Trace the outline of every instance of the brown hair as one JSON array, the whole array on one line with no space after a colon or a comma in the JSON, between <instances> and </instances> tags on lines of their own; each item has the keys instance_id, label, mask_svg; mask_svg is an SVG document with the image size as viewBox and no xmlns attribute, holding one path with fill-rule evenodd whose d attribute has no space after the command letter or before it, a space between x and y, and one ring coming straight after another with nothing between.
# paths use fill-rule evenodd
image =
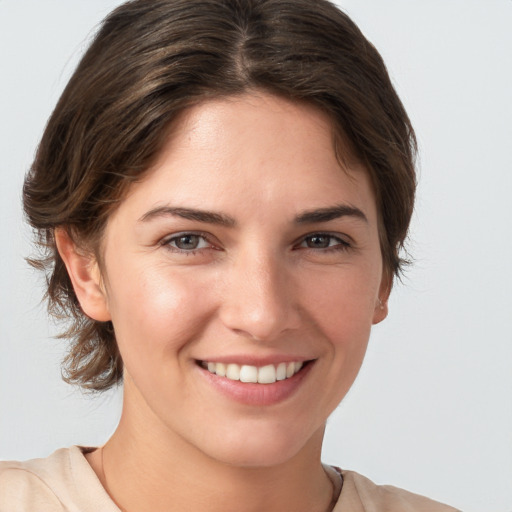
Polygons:
<instances>
[{"instance_id":1,"label":"brown hair","mask_svg":"<svg viewBox=\"0 0 512 512\"><path fill-rule=\"evenodd\" d=\"M400 257L413 208L415 185L414 160L416 147L413 130L404 108L394 90L381 57L347 16L326 0L134 0L121 5L106 18L70 80L50 118L24 186L24 208L31 225L35 228L43 255L34 263L47 272L49 309L54 316L71 320L71 327L62 335L72 341L65 363L64 379L92 390L105 390L122 379L122 362L111 323L96 322L83 314L54 240L54 228L64 226L74 241L83 247L96 250L107 219L133 181L140 179L158 154L173 120L188 106L208 98L238 94L251 89L265 90L294 101L304 101L317 106L329 114L344 144L368 169L375 189L380 220L381 248L385 270L398 275L402 262Z\"/></svg>"}]
</instances>

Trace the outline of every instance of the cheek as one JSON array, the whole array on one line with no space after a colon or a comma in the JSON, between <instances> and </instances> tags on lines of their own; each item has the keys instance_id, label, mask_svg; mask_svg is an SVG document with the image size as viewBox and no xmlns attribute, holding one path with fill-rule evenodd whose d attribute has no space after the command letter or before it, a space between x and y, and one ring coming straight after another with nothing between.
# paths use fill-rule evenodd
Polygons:
<instances>
[{"instance_id":1,"label":"cheek","mask_svg":"<svg viewBox=\"0 0 512 512\"><path fill-rule=\"evenodd\" d=\"M306 308L314 315L314 321L332 342L349 343L360 343L361 339L369 336L375 309L376 299L380 282L380 273L377 266L370 265L357 268L347 265L348 266L335 268L322 274L318 273L305 280L302 295L306 297L310 306Z\"/></svg>"},{"instance_id":2,"label":"cheek","mask_svg":"<svg viewBox=\"0 0 512 512\"><path fill-rule=\"evenodd\" d=\"M129 279L119 273L110 279L112 293L108 299L118 344L125 363L129 368L131 359L139 366L144 362L159 360L179 350L198 337L204 323L204 319L210 315L212 299L204 293L205 287L201 280L196 278L192 279L186 273L172 272L167 269L154 267L132 272Z\"/></svg>"}]
</instances>

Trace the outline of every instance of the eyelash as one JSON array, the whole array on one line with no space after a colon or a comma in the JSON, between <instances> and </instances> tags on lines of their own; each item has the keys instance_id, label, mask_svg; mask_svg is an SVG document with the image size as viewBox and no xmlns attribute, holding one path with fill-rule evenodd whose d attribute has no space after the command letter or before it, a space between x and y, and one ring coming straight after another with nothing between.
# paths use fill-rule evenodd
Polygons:
<instances>
[{"instance_id":1,"label":"eyelash","mask_svg":"<svg viewBox=\"0 0 512 512\"><path fill-rule=\"evenodd\" d=\"M160 245L165 247L169 250L175 253L182 254L188 256L192 256L196 254L200 251L207 248L214 249L216 248L214 244L210 241L209 237L206 233L198 232L182 232L173 235L170 237L164 238L160 243ZM182 238L186 238L187 237L197 237L200 239L207 244L208 244L208 247L201 247L189 250L179 248L172 245L171 244ZM199 245L202 241L200 240Z\"/></svg>"},{"instance_id":2,"label":"eyelash","mask_svg":"<svg viewBox=\"0 0 512 512\"><path fill-rule=\"evenodd\" d=\"M329 252L336 251L346 251L352 248L352 244L347 241L339 236L329 233L320 232L316 232L305 236L301 239L299 243L296 247L299 249L305 249L315 251ZM301 245L305 243L309 240L316 237L321 238L327 238L329 243L327 247L316 248L312 247L301 247ZM334 245L329 245L334 241L338 242Z\"/></svg>"},{"instance_id":3,"label":"eyelash","mask_svg":"<svg viewBox=\"0 0 512 512\"><path fill-rule=\"evenodd\" d=\"M188 256L192 256L205 249L217 249L215 245L211 242L208 234L200 232L181 232L164 239L159 243L170 251ZM294 249L305 249L313 251L329 252L338 251L346 251L352 248L352 244L340 237L331 233L318 232L307 235L301 238L298 244L294 245ZM187 237L197 237L208 245L207 247L200 247L188 250L171 245L180 239ZM327 247L316 247L301 246L315 237L328 239L328 243ZM337 241L334 245L330 245L333 241ZM201 240L199 240L199 244L201 244Z\"/></svg>"}]
</instances>

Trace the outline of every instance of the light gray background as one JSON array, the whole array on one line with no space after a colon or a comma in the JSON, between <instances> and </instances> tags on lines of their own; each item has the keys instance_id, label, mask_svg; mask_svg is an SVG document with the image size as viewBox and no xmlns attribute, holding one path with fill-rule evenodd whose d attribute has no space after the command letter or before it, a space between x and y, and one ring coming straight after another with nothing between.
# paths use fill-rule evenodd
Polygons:
<instances>
[{"instance_id":1,"label":"light gray background","mask_svg":"<svg viewBox=\"0 0 512 512\"><path fill-rule=\"evenodd\" d=\"M397 286L392 294L389 319L374 329L367 358L356 384L329 422L324 454L325 461L358 471L381 483L391 483L445 501L470 512L512 512L512 84L512 0L339 0L339 5L344 8L381 52L415 126L421 147L419 194L410 247L416 261L403 285ZM55 331L40 304L42 281L22 260L31 252L29 230L23 225L20 204L21 184L48 116L97 23L119 0L0 0L0 345L0 459L43 457L62 445L103 443L115 428L120 408L120 392L114 392L93 401L60 382L59 363L64 343L50 337Z\"/></svg>"}]
</instances>

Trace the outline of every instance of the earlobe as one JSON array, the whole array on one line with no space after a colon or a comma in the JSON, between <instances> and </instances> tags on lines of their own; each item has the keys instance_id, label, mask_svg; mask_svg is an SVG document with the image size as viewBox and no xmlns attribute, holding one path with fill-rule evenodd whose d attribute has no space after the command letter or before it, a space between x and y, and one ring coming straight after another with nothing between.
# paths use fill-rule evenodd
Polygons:
<instances>
[{"instance_id":1,"label":"earlobe","mask_svg":"<svg viewBox=\"0 0 512 512\"><path fill-rule=\"evenodd\" d=\"M391 290L392 284L392 279L385 273L383 276L381 284L379 290L379 294L375 304L373 320L372 322L374 325L379 323L387 317L388 313L388 301Z\"/></svg>"},{"instance_id":2,"label":"earlobe","mask_svg":"<svg viewBox=\"0 0 512 512\"><path fill-rule=\"evenodd\" d=\"M373 319L372 322L374 325L379 323L384 320L387 316L388 312L388 308L387 301L383 301L383 300L379 298L375 306Z\"/></svg>"},{"instance_id":3,"label":"earlobe","mask_svg":"<svg viewBox=\"0 0 512 512\"><path fill-rule=\"evenodd\" d=\"M111 320L104 288L102 282L100 270L96 259L93 255L85 254L79 250L67 231L63 228L57 228L55 231L55 240L58 251L65 265L76 295L82 309L85 314L91 318L98 321L107 321Z\"/></svg>"}]
</instances>

